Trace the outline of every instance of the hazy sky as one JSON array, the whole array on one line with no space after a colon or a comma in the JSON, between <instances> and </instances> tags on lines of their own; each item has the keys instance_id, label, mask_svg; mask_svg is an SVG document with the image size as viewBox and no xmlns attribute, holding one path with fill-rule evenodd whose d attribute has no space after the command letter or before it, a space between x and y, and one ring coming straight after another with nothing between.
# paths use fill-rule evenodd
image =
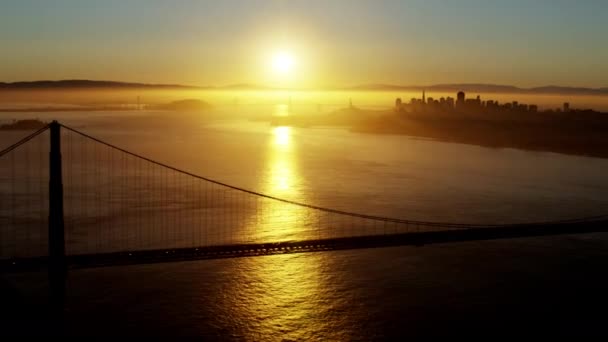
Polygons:
<instances>
[{"instance_id":1,"label":"hazy sky","mask_svg":"<svg viewBox=\"0 0 608 342\"><path fill-rule=\"evenodd\" d=\"M81 0L0 0L0 81L79 78L204 85L220 85L243 82L289 84L296 86L349 85L364 83L425 84L466 82L509 84L528 86L555 84L577 86L608 87L608 0L458 0L397 0L393 1L333 0L243 0L202 1L112 0L97 1ZM288 51L295 59L295 68L289 75L277 75L268 65L277 51Z\"/></svg>"}]
</instances>

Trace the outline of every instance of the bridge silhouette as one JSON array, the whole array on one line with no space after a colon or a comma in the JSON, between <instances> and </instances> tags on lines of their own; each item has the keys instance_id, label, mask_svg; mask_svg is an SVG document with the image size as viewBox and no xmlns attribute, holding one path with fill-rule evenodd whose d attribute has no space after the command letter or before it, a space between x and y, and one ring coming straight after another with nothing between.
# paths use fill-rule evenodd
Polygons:
<instances>
[{"instance_id":1,"label":"bridge silhouette","mask_svg":"<svg viewBox=\"0 0 608 342\"><path fill-rule=\"evenodd\" d=\"M408 220L345 211L276 197L224 183L170 166L126 150L54 121L0 151L0 271L7 272L49 267L51 271L61 276L66 268L76 268L276 254L453 242L596 232L606 232L608 215L555 221L508 224L470 224Z\"/></svg>"}]
</instances>

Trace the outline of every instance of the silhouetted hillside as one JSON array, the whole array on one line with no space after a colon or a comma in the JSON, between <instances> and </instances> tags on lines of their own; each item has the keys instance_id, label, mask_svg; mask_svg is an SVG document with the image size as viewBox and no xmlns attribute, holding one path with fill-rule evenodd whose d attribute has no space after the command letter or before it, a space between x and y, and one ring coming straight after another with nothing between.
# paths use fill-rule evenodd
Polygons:
<instances>
[{"instance_id":1,"label":"silhouetted hillside","mask_svg":"<svg viewBox=\"0 0 608 342\"><path fill-rule=\"evenodd\" d=\"M347 90L370 91L420 91L424 90L438 92L451 92L460 91L482 93L510 93L533 94L560 94L583 95L608 95L608 87L598 88L593 88L558 86L553 85L530 88L524 88L508 85L466 83L464 84L440 84L424 86L414 85L372 84L366 84L349 87L335 87L325 88L325 90ZM42 80L27 82L14 82L10 83L0 82L0 90L73 89L147 89L151 90L158 89L218 89L241 90L279 90L283 88L260 84L246 83L235 84L218 87L190 86L175 84L157 84L135 83L112 81L78 80L60 80L56 81Z\"/></svg>"},{"instance_id":2,"label":"silhouetted hillside","mask_svg":"<svg viewBox=\"0 0 608 342\"><path fill-rule=\"evenodd\" d=\"M562 94L585 95L608 95L608 88L588 88L576 87L554 86L546 86L531 88L523 88L507 85L483 84L474 84L441 84L425 86L407 86L387 84L369 84L354 86L346 89L366 91L395 91L399 90L404 91L420 91L424 90L438 92L453 92L460 91L482 93L510 93L533 94Z\"/></svg>"},{"instance_id":3,"label":"silhouetted hillside","mask_svg":"<svg viewBox=\"0 0 608 342\"><path fill-rule=\"evenodd\" d=\"M105 88L114 89L118 88L123 89L186 89L200 88L198 87L169 84L155 84L133 83L110 81L78 80L57 80L59 81L41 80L43 81L17 82L8 83L0 82L0 89L18 90L37 89L96 89Z\"/></svg>"},{"instance_id":4,"label":"silhouetted hillside","mask_svg":"<svg viewBox=\"0 0 608 342\"><path fill-rule=\"evenodd\" d=\"M601 94L608 95L608 88L600 88L596 89L579 87L550 86L549 86L544 86L542 87L538 87L529 89L531 93L564 94L587 95L590 94Z\"/></svg>"},{"instance_id":5,"label":"silhouetted hillside","mask_svg":"<svg viewBox=\"0 0 608 342\"><path fill-rule=\"evenodd\" d=\"M0 130L32 130L39 129L45 126L47 123L41 121L37 119L26 119L22 120L15 120L8 124L4 124L0 125Z\"/></svg>"},{"instance_id":6,"label":"silhouetted hillside","mask_svg":"<svg viewBox=\"0 0 608 342\"><path fill-rule=\"evenodd\" d=\"M428 88L429 90L438 91L456 92L457 91L473 92L494 93L512 93L525 92L526 90L514 86L506 85L484 84L439 84L437 85L433 85Z\"/></svg>"}]
</instances>

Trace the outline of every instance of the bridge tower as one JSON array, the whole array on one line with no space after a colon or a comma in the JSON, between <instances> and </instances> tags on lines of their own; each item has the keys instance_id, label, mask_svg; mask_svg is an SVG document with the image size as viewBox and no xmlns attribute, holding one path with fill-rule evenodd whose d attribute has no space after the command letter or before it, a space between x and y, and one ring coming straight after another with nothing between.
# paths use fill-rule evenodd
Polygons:
<instances>
[{"instance_id":1,"label":"bridge tower","mask_svg":"<svg viewBox=\"0 0 608 342\"><path fill-rule=\"evenodd\" d=\"M66 265L64 227L63 191L62 178L61 137L60 124L54 120L49 126L50 130L49 182L49 207L48 230L48 246L49 250L48 267L48 276L52 307L58 309L62 308L65 296L65 285L67 272Z\"/></svg>"}]
</instances>

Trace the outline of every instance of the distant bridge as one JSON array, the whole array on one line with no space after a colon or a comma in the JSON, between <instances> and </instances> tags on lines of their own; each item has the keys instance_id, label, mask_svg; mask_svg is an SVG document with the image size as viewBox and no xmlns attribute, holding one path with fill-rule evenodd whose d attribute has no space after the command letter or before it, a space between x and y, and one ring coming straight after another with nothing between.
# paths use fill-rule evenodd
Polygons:
<instances>
[{"instance_id":1,"label":"distant bridge","mask_svg":"<svg viewBox=\"0 0 608 342\"><path fill-rule=\"evenodd\" d=\"M48 267L60 274L67 268L73 268L266 255L273 254L439 243L608 231L608 215L567 220L516 224L467 224L408 220L351 212L280 198L230 185L164 164L115 146L57 122L53 122L0 151L0 271L7 272Z\"/></svg>"}]
</instances>

